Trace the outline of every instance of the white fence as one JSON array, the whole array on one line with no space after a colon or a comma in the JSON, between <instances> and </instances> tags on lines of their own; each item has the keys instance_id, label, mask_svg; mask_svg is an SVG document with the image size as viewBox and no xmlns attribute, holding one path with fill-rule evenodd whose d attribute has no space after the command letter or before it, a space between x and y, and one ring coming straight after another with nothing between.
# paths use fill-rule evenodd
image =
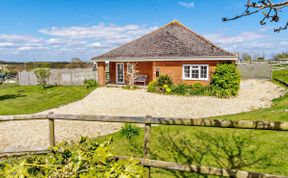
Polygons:
<instances>
[{"instance_id":1,"label":"white fence","mask_svg":"<svg viewBox=\"0 0 288 178\"><path fill-rule=\"evenodd\" d=\"M244 64L237 64L237 69L238 67L241 77L242 78L244 79L249 78L257 78L268 79L272 79L272 65L267 63L256 63L248 64L242 63Z\"/></svg>"},{"instance_id":2,"label":"white fence","mask_svg":"<svg viewBox=\"0 0 288 178\"><path fill-rule=\"evenodd\" d=\"M88 68L90 69L51 69L51 74L48 83L50 85L83 85L84 80L87 79L93 79L97 81L98 81L97 72L98 71L93 71L92 68ZM23 71L18 74L18 79L19 85L36 85L38 84L37 79L35 75L32 71Z\"/></svg>"}]
</instances>

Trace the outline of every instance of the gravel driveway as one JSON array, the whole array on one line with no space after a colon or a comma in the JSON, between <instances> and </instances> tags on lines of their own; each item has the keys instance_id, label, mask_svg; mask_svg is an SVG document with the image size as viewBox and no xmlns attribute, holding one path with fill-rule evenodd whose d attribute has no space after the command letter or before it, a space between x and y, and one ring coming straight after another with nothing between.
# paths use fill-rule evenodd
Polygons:
<instances>
[{"instance_id":1,"label":"gravel driveway","mask_svg":"<svg viewBox=\"0 0 288 178\"><path fill-rule=\"evenodd\" d=\"M241 82L241 88L237 97L229 99L220 99L215 97L197 96L183 96L161 95L147 92L141 89L132 91L119 88L99 88L94 91L85 98L80 101L73 103L54 109L44 112L50 112L68 114L85 114L108 115L135 116L140 116L147 115L167 117L195 118L231 114L249 111L263 107L270 107L272 99L280 96L284 92L281 88L269 81L263 80L245 80ZM48 128L47 121L30 121L22 122L9 122L0 124L0 131L1 135L0 142L0 151L39 149L46 148L48 143ZM69 140L78 138L82 135L88 135L94 137L114 132L121 126L120 124L72 121L74 122L64 121L56 121L56 141Z\"/></svg>"}]
</instances>

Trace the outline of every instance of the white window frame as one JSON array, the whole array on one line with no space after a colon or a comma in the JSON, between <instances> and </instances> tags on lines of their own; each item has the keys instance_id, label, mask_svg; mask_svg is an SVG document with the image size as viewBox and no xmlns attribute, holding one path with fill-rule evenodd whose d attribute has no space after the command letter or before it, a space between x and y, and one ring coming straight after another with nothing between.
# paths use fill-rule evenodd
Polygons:
<instances>
[{"instance_id":1,"label":"white window frame","mask_svg":"<svg viewBox=\"0 0 288 178\"><path fill-rule=\"evenodd\" d=\"M195 80L204 81L208 81L209 79L209 65L207 64L183 64L182 69L182 79L185 80ZM199 76L199 78L192 78L192 70L193 66L198 66ZM201 66L206 66L207 68L206 78L201 78ZM189 66L190 68L190 77L185 77L185 66Z\"/></svg>"},{"instance_id":2,"label":"white window frame","mask_svg":"<svg viewBox=\"0 0 288 178\"><path fill-rule=\"evenodd\" d=\"M125 67L124 63L116 63L116 83L123 84L125 83L125 75L124 70L125 72ZM123 66L123 82L119 82L118 79L118 67L117 69L118 64Z\"/></svg>"}]
</instances>

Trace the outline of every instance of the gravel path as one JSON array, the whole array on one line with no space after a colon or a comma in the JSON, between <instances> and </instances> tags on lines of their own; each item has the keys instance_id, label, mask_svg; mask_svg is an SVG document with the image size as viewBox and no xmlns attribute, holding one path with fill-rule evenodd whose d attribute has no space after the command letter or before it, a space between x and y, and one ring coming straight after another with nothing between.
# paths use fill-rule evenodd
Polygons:
<instances>
[{"instance_id":1,"label":"gravel path","mask_svg":"<svg viewBox=\"0 0 288 178\"><path fill-rule=\"evenodd\" d=\"M281 88L269 81L263 80L245 80L241 82L241 88L237 97L230 99L220 99L215 97L195 96L172 96L149 93L141 89L132 91L119 88L98 88L85 98L80 101L73 103L54 109L44 112L50 112L68 114L86 114L109 115L134 116L152 115L153 116L171 117L194 118L231 114L249 111L263 107L270 107L272 99L280 96L284 92ZM47 121L27 121L25 122L9 122L0 124L0 131L1 135L0 142L0 151L36 149L42 149L48 146L48 128ZM75 121L71 122L67 121L56 121L56 141L77 139L82 135L87 135L94 137L111 133L119 129L122 124L108 123L85 122Z\"/></svg>"}]
</instances>

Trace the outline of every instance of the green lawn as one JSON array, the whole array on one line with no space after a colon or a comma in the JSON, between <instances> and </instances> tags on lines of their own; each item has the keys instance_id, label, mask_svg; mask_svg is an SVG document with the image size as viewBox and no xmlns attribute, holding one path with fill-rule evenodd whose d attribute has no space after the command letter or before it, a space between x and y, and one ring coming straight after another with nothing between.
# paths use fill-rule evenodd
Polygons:
<instances>
[{"instance_id":1,"label":"green lawn","mask_svg":"<svg viewBox=\"0 0 288 178\"><path fill-rule=\"evenodd\" d=\"M0 86L0 115L28 114L40 112L49 109L63 105L81 99L91 92L94 89L86 89L82 86L61 86L53 87L45 89L41 89L41 87L37 86L26 86L8 85Z\"/></svg>"},{"instance_id":2,"label":"green lawn","mask_svg":"<svg viewBox=\"0 0 288 178\"><path fill-rule=\"evenodd\" d=\"M277 70L273 71L273 79L274 79L281 82L282 84L282 82L287 84L288 86L288 69L286 66L286 69L282 70Z\"/></svg>"},{"instance_id":3,"label":"green lawn","mask_svg":"<svg viewBox=\"0 0 288 178\"><path fill-rule=\"evenodd\" d=\"M279 121L287 121L288 123L288 94L286 94L286 95L280 98L277 98L273 100L273 104L272 107L268 108L260 109L254 111L237 114L214 117L213 118L225 119L238 120L260 120Z\"/></svg>"}]
</instances>

